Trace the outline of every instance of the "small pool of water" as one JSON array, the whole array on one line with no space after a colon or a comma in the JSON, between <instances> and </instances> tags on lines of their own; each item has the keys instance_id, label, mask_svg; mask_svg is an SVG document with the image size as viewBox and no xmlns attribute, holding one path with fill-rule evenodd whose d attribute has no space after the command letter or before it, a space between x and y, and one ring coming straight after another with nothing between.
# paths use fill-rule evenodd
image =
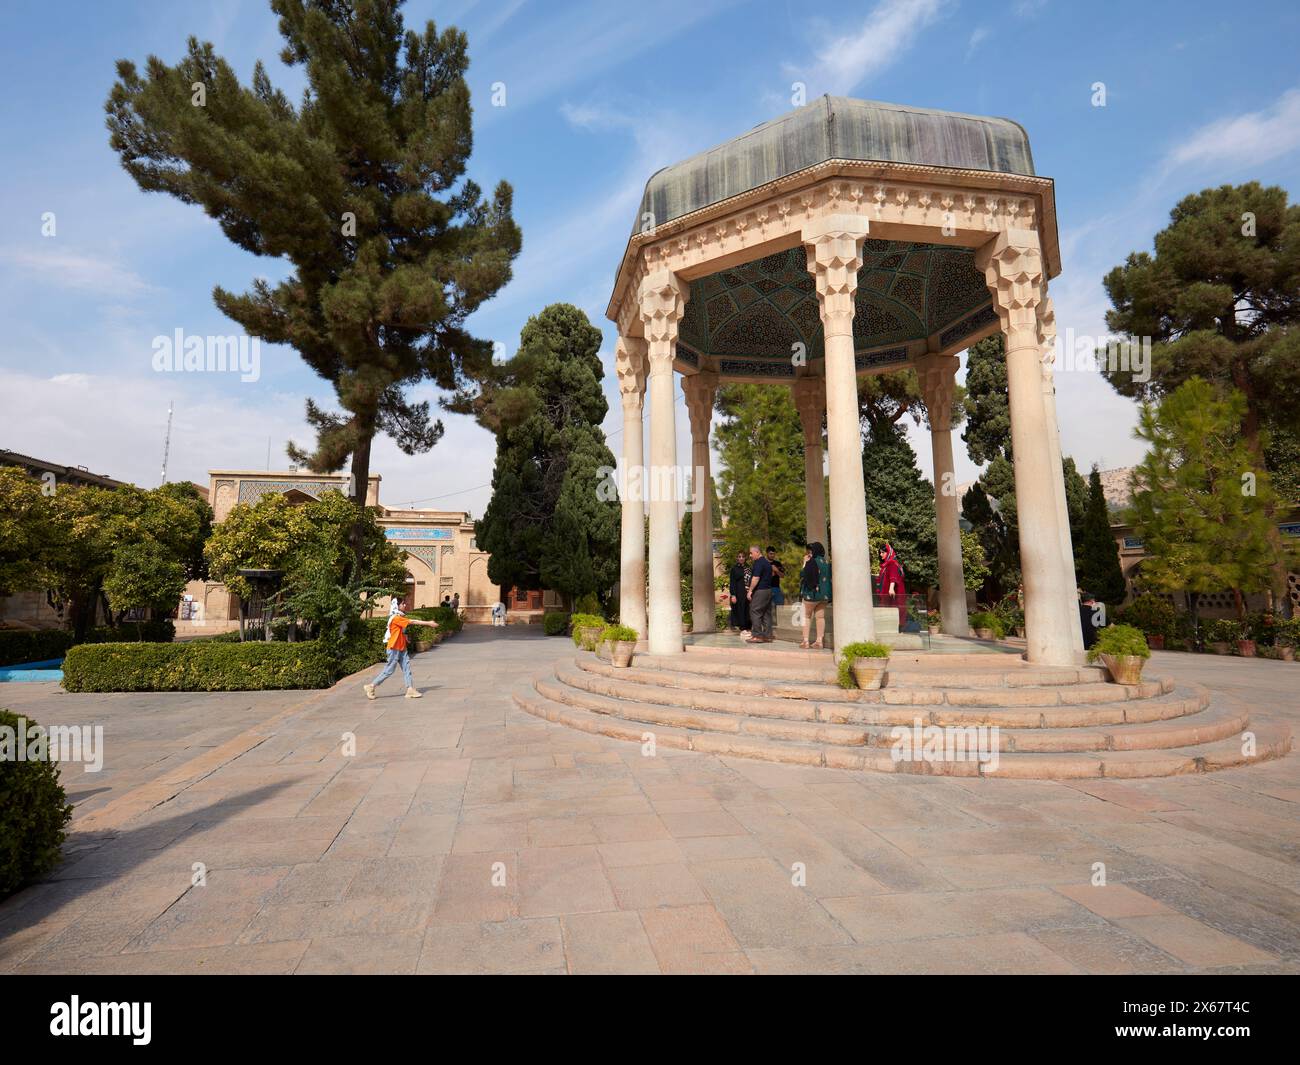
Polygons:
<instances>
[{"instance_id":1,"label":"small pool of water","mask_svg":"<svg viewBox=\"0 0 1300 1065\"><path fill-rule=\"evenodd\" d=\"M7 682L61 682L63 678L62 659L56 659L0 667L0 683Z\"/></svg>"}]
</instances>

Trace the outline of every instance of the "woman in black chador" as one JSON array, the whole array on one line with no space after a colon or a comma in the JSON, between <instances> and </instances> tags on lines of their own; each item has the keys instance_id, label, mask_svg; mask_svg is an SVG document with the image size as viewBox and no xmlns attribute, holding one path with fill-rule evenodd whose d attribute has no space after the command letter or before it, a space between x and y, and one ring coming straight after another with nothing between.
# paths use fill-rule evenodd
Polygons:
<instances>
[{"instance_id":1,"label":"woman in black chador","mask_svg":"<svg viewBox=\"0 0 1300 1065\"><path fill-rule=\"evenodd\" d=\"M729 628L733 630L748 631L750 627L748 592L749 575L746 563L745 552L738 553L729 573L729 591L730 605Z\"/></svg>"}]
</instances>

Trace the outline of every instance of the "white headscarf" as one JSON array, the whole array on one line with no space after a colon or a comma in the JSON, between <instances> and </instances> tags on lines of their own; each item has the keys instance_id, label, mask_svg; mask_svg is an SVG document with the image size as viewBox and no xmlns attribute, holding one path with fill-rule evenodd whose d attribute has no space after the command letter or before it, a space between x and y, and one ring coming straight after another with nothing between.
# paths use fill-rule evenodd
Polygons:
<instances>
[{"instance_id":1,"label":"white headscarf","mask_svg":"<svg viewBox=\"0 0 1300 1065\"><path fill-rule=\"evenodd\" d=\"M390 604L388 616L388 622L386 626L383 639L385 648L387 647L391 636L391 622L393 617L400 612L401 608L399 598L395 596L390 599Z\"/></svg>"}]
</instances>

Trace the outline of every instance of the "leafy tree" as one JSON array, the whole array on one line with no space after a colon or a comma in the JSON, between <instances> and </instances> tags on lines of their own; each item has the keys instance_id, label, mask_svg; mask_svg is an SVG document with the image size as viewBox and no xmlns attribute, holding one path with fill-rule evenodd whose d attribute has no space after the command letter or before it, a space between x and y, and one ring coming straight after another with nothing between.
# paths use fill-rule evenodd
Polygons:
<instances>
[{"instance_id":1,"label":"leafy tree","mask_svg":"<svg viewBox=\"0 0 1300 1065\"><path fill-rule=\"evenodd\" d=\"M1240 431L1247 401L1236 389L1221 397L1210 383L1195 376L1164 397L1158 406L1144 402L1136 435L1150 444L1150 451L1134 471L1130 521L1150 552L1142 568L1144 582L1159 590L1170 592L1185 589L1198 595L1232 589L1240 618L1245 618L1244 594L1268 588L1273 557L1269 534L1275 526L1270 515L1276 500L1267 474L1253 472L1251 447Z\"/></svg>"},{"instance_id":2,"label":"leafy tree","mask_svg":"<svg viewBox=\"0 0 1300 1065\"><path fill-rule=\"evenodd\" d=\"M964 399L965 427L962 437L972 462L982 465L999 456L1011 459L1011 435L1004 342L1001 332L976 342L967 350L966 391Z\"/></svg>"},{"instance_id":3,"label":"leafy tree","mask_svg":"<svg viewBox=\"0 0 1300 1065\"><path fill-rule=\"evenodd\" d=\"M457 400L498 435L492 499L475 528L480 549L490 552L489 578L505 590L551 588L569 599L592 593L606 597L619 576L620 506L612 494L600 491L602 472L614 469L615 461L600 427L608 408L601 385L604 372L598 354L603 336L579 309L568 304L552 304L525 323L518 354L475 395L463 394Z\"/></svg>"},{"instance_id":4,"label":"leafy tree","mask_svg":"<svg viewBox=\"0 0 1300 1065\"><path fill-rule=\"evenodd\" d=\"M1286 433L1300 430L1300 205L1290 204L1285 190L1252 182L1239 186L1222 186L1185 197L1171 210L1170 225L1154 236L1154 253L1135 252L1106 275L1104 283L1114 308L1106 314L1109 328L1129 339L1151 338L1150 379L1130 367L1106 365L1107 378L1120 394L1146 401L1167 397L1195 377L1242 393L1240 432L1248 450L1251 470L1264 471L1267 422ZM1281 536L1270 508L1269 556L1273 561L1270 582L1276 601L1289 611Z\"/></svg>"},{"instance_id":5,"label":"leafy tree","mask_svg":"<svg viewBox=\"0 0 1300 1065\"><path fill-rule=\"evenodd\" d=\"M45 567L49 553L56 543L56 532L52 522L48 500L41 483L20 467L0 466L0 588L6 592L42 589L45 585Z\"/></svg>"},{"instance_id":6,"label":"leafy tree","mask_svg":"<svg viewBox=\"0 0 1300 1065\"><path fill-rule=\"evenodd\" d=\"M1120 562L1118 546L1111 532L1109 513L1102 486L1098 467L1093 465L1088 484L1089 492L1085 519L1076 555L1078 563L1078 578L1082 587L1107 604L1118 606L1126 597L1127 585Z\"/></svg>"},{"instance_id":7,"label":"leafy tree","mask_svg":"<svg viewBox=\"0 0 1300 1065\"><path fill-rule=\"evenodd\" d=\"M186 565L181 561L168 555L163 547L155 541L124 542L113 554L112 565L103 582L103 590L111 609L120 616L135 608L167 612L173 610L183 594L187 579Z\"/></svg>"},{"instance_id":8,"label":"leafy tree","mask_svg":"<svg viewBox=\"0 0 1300 1065\"><path fill-rule=\"evenodd\" d=\"M387 590L402 588L406 577L402 551L387 541L377 521L377 508L367 508L363 513L362 543L367 566L359 575L352 566L352 544L355 511L350 501L339 492L332 490L298 507L281 495L265 495L254 504L237 504L214 530L204 550L212 578L222 582L240 598L250 598L254 590L238 572L242 569L278 569L285 572L285 584L292 595L306 583L319 591L323 581L346 591L365 585ZM299 616L311 617L305 610Z\"/></svg>"},{"instance_id":9,"label":"leafy tree","mask_svg":"<svg viewBox=\"0 0 1300 1065\"><path fill-rule=\"evenodd\" d=\"M285 44L279 59L304 69L307 87L297 108L271 82L260 61L246 87L210 44L190 38L186 56L173 67L151 56L143 77L131 61L121 60L106 106L112 146L139 187L202 206L234 244L256 255L287 259L293 273L275 286L260 279L242 296L216 287L215 304L256 338L291 345L320 377L331 385L341 413L328 412L308 399L306 416L318 435L309 453L290 445L289 455L318 472L339 471L351 456L354 566L361 569L371 448L376 432L388 433L408 455L429 450L443 434L442 423L431 420L429 403L407 400L405 389L425 380L451 392L487 370L491 346L466 330L465 318L507 283L522 238L511 216L512 189L502 181L489 199L465 175L472 144L466 36L452 27L439 34L431 20L420 33L405 30L398 0L271 0Z\"/></svg>"},{"instance_id":10,"label":"leafy tree","mask_svg":"<svg viewBox=\"0 0 1300 1065\"><path fill-rule=\"evenodd\" d=\"M726 524L720 531L725 544L724 556L730 560L753 544L777 546L779 550L790 544L803 544L806 531L806 506L803 465L803 437L799 416L788 387L763 385L725 385L718 390L715 408L721 416L713 430L719 459L716 487Z\"/></svg>"}]
</instances>

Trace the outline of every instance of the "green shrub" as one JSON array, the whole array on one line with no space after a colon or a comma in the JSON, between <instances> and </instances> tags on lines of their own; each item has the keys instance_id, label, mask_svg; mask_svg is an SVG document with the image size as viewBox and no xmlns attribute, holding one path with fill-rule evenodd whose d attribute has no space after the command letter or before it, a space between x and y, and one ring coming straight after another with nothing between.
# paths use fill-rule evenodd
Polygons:
<instances>
[{"instance_id":1,"label":"green shrub","mask_svg":"<svg viewBox=\"0 0 1300 1065\"><path fill-rule=\"evenodd\" d=\"M1117 611L1116 618L1118 622L1136 627L1148 635L1170 637L1175 635L1177 630L1177 612L1171 602L1164 597L1153 593L1145 593L1138 596L1129 604Z\"/></svg>"},{"instance_id":2,"label":"green shrub","mask_svg":"<svg viewBox=\"0 0 1300 1065\"><path fill-rule=\"evenodd\" d=\"M886 644L870 641L859 641L847 645L841 649L837 677L839 686L843 688L855 688L856 684L852 672L853 662L859 658L887 659L891 653L891 648Z\"/></svg>"},{"instance_id":3,"label":"green shrub","mask_svg":"<svg viewBox=\"0 0 1300 1065\"><path fill-rule=\"evenodd\" d=\"M994 638L1000 639L1005 636L1005 629L1002 619L992 612L984 611L972 614L969 619L969 625L972 630L983 629L988 629L992 631Z\"/></svg>"},{"instance_id":4,"label":"green shrub","mask_svg":"<svg viewBox=\"0 0 1300 1065\"><path fill-rule=\"evenodd\" d=\"M449 607L436 606L420 608L407 612L410 619L436 622L439 630L446 634L450 634L461 630L464 623L458 612Z\"/></svg>"},{"instance_id":5,"label":"green shrub","mask_svg":"<svg viewBox=\"0 0 1300 1065\"><path fill-rule=\"evenodd\" d=\"M606 624L603 617L594 614L574 613L571 617L571 629L575 646L582 647L582 629L589 628L603 630Z\"/></svg>"},{"instance_id":6,"label":"green shrub","mask_svg":"<svg viewBox=\"0 0 1300 1065\"><path fill-rule=\"evenodd\" d=\"M1114 624L1101 630L1094 645L1088 650L1087 657L1089 662L1096 662L1100 655L1149 657L1151 653L1142 630L1126 624Z\"/></svg>"},{"instance_id":7,"label":"green shrub","mask_svg":"<svg viewBox=\"0 0 1300 1065\"><path fill-rule=\"evenodd\" d=\"M73 812L60 782L57 764L48 758L18 760L13 752L6 751L0 759L0 899L45 875L58 863L65 834L64 828ZM28 720L0 708L0 728L6 729L6 741L28 727Z\"/></svg>"},{"instance_id":8,"label":"green shrub","mask_svg":"<svg viewBox=\"0 0 1300 1065\"><path fill-rule=\"evenodd\" d=\"M682 613L682 623L683 631L693 631L693 613L691 610L687 610Z\"/></svg>"},{"instance_id":9,"label":"green shrub","mask_svg":"<svg viewBox=\"0 0 1300 1065\"><path fill-rule=\"evenodd\" d=\"M546 636L557 636L566 634L568 630L570 621L570 614L563 612L554 611L543 614L543 631Z\"/></svg>"},{"instance_id":10,"label":"green shrub","mask_svg":"<svg viewBox=\"0 0 1300 1065\"><path fill-rule=\"evenodd\" d=\"M1205 624L1205 639L1209 642L1219 642L1234 643L1243 638L1244 629L1240 622L1232 619L1215 619Z\"/></svg>"},{"instance_id":11,"label":"green shrub","mask_svg":"<svg viewBox=\"0 0 1300 1065\"><path fill-rule=\"evenodd\" d=\"M1289 619L1276 619L1275 624L1275 639L1278 644L1293 646L1300 645L1300 616Z\"/></svg>"},{"instance_id":12,"label":"green shrub","mask_svg":"<svg viewBox=\"0 0 1300 1065\"><path fill-rule=\"evenodd\" d=\"M61 629L31 630L0 630L0 665L13 665L62 658L72 644L72 633Z\"/></svg>"},{"instance_id":13,"label":"green shrub","mask_svg":"<svg viewBox=\"0 0 1300 1065\"><path fill-rule=\"evenodd\" d=\"M593 593L589 593L578 598L573 606L574 613L592 615L603 618L604 612L597 596Z\"/></svg>"},{"instance_id":14,"label":"green shrub","mask_svg":"<svg viewBox=\"0 0 1300 1065\"><path fill-rule=\"evenodd\" d=\"M601 636L601 642L624 642L628 641L635 642L640 638L636 630L628 626L620 624L611 624L604 627Z\"/></svg>"},{"instance_id":15,"label":"green shrub","mask_svg":"<svg viewBox=\"0 0 1300 1065\"><path fill-rule=\"evenodd\" d=\"M728 627L730 623L730 606L726 605L717 607L715 613L715 628L719 631L725 631Z\"/></svg>"},{"instance_id":16,"label":"green shrub","mask_svg":"<svg viewBox=\"0 0 1300 1065\"><path fill-rule=\"evenodd\" d=\"M335 649L322 640L294 644L257 642L234 643L196 642L177 644L121 643L76 646L69 651L63 666L65 689L72 692L143 691L226 691L295 689L328 687L334 680L336 666Z\"/></svg>"},{"instance_id":17,"label":"green shrub","mask_svg":"<svg viewBox=\"0 0 1300 1065\"><path fill-rule=\"evenodd\" d=\"M205 642L236 643L241 642L240 635L238 630L232 630L209 635L195 637L192 642Z\"/></svg>"}]
</instances>

